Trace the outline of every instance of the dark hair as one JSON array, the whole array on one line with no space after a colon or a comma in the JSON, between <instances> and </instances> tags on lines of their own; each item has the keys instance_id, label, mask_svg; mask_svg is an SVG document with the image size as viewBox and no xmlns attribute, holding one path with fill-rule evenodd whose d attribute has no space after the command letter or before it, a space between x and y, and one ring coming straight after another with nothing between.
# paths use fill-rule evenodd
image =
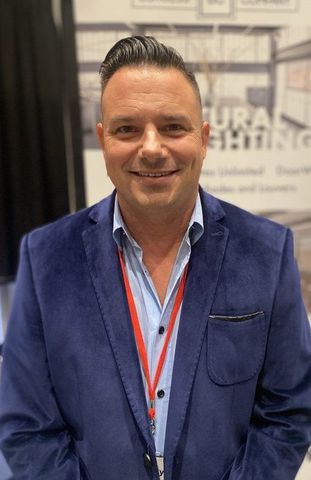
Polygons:
<instances>
[{"instance_id":1,"label":"dark hair","mask_svg":"<svg viewBox=\"0 0 311 480\"><path fill-rule=\"evenodd\" d=\"M125 66L134 66L153 65L160 68L174 68L178 70L182 73L192 86L201 105L201 99L198 85L193 73L187 69L184 61L180 54L173 48L165 45L159 42L152 36L134 36L121 39L110 49L100 67L99 71L101 82L102 91L104 90L109 80L116 71Z\"/></svg>"}]
</instances>

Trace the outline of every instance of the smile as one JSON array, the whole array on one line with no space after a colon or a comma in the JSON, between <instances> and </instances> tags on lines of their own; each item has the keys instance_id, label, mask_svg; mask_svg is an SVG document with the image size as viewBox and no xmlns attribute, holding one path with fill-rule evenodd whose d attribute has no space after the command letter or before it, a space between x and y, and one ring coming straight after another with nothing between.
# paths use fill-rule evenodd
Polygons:
<instances>
[{"instance_id":1,"label":"smile","mask_svg":"<svg viewBox=\"0 0 311 480\"><path fill-rule=\"evenodd\" d=\"M175 173L175 171L172 171L168 172L132 172L141 177L153 177L151 178L158 177L162 177L171 175L171 174Z\"/></svg>"}]
</instances>

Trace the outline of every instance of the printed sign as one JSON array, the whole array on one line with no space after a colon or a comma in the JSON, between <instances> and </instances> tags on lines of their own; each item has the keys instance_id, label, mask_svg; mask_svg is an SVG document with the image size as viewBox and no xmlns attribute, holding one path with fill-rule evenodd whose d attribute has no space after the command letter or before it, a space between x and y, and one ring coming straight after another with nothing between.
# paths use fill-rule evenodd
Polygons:
<instances>
[{"instance_id":1,"label":"printed sign","mask_svg":"<svg viewBox=\"0 0 311 480\"><path fill-rule=\"evenodd\" d=\"M294 11L298 9L298 0L236 0L236 8L238 9L252 11L269 11L273 12L282 11Z\"/></svg>"},{"instance_id":2,"label":"printed sign","mask_svg":"<svg viewBox=\"0 0 311 480\"><path fill-rule=\"evenodd\" d=\"M132 0L133 4L134 7L139 8L160 8L181 9L195 9L197 4L196 0Z\"/></svg>"},{"instance_id":3,"label":"printed sign","mask_svg":"<svg viewBox=\"0 0 311 480\"><path fill-rule=\"evenodd\" d=\"M233 9L233 0L200 0L200 13L204 15L229 15L232 13Z\"/></svg>"},{"instance_id":4,"label":"printed sign","mask_svg":"<svg viewBox=\"0 0 311 480\"><path fill-rule=\"evenodd\" d=\"M311 0L115 0L111 3L94 0L75 0L76 7L79 77L85 151L84 156L88 204L93 204L114 189L105 173L104 163L96 138L95 126L100 117L100 87L98 75L99 65L112 45L120 38L138 34L155 36L158 40L177 49L183 57L189 69L194 72L201 92L204 119L209 122L211 130L209 145L200 180L201 186L215 196L289 226L294 232L297 261L301 268L302 289L311 320L311 78Z\"/></svg>"}]
</instances>

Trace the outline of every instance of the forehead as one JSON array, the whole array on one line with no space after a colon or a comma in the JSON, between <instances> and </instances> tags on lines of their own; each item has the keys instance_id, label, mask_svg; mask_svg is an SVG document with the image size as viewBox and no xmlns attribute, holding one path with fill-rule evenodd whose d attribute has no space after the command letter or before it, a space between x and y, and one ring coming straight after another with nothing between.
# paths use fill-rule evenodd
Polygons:
<instances>
[{"instance_id":1,"label":"forehead","mask_svg":"<svg viewBox=\"0 0 311 480\"><path fill-rule=\"evenodd\" d=\"M155 109L158 105L166 103L169 105L182 106L201 111L199 101L193 86L181 71L175 68L160 68L155 66L145 65L143 66L129 66L123 67L116 71L112 76L104 89L102 96L102 104L104 111L108 108L115 108L136 103L154 105Z\"/></svg>"}]
</instances>

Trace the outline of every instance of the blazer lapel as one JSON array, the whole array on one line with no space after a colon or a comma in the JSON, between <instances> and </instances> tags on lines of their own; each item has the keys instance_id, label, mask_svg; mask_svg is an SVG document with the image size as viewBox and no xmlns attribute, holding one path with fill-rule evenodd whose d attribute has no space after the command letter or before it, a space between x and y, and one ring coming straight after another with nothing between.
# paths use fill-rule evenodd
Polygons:
<instances>
[{"instance_id":1,"label":"blazer lapel","mask_svg":"<svg viewBox=\"0 0 311 480\"><path fill-rule=\"evenodd\" d=\"M195 374L206 329L208 316L211 308L226 247L228 236L228 229L218 222L224 215L221 207L217 200L201 192L204 221L204 233L200 240L194 245L192 250L187 282L180 320L174 364L167 424L165 446L166 469L170 470L177 445L182 431Z\"/></svg>"},{"instance_id":2,"label":"blazer lapel","mask_svg":"<svg viewBox=\"0 0 311 480\"><path fill-rule=\"evenodd\" d=\"M137 351L126 298L116 245L112 236L112 222L114 195L97 206L91 213L91 217L94 223L91 227L83 232L83 239L90 273L107 333L120 374L128 400L137 424L149 448L155 452L154 442L149 425L145 395Z\"/></svg>"}]
</instances>

